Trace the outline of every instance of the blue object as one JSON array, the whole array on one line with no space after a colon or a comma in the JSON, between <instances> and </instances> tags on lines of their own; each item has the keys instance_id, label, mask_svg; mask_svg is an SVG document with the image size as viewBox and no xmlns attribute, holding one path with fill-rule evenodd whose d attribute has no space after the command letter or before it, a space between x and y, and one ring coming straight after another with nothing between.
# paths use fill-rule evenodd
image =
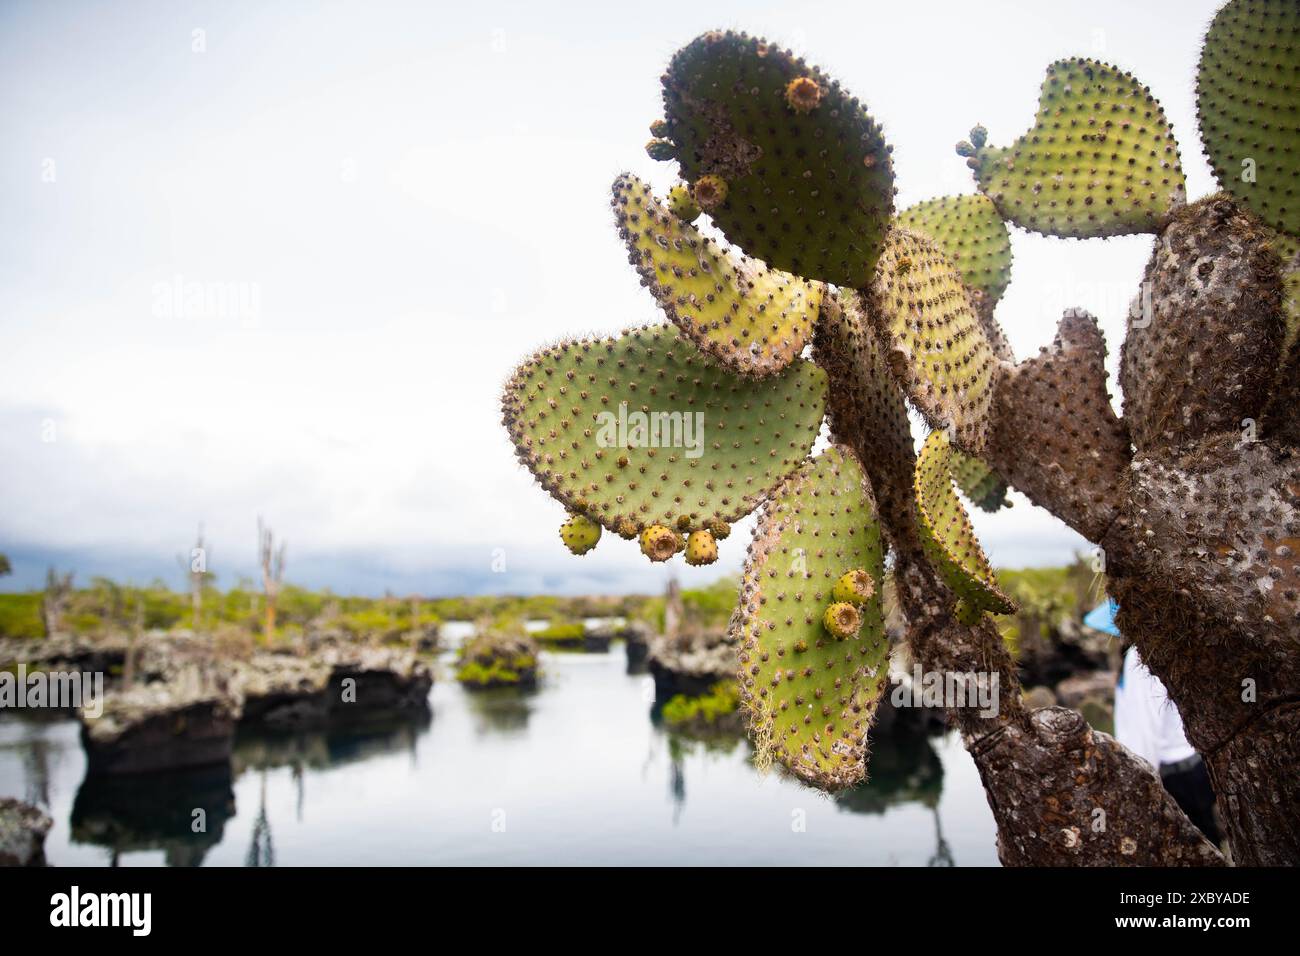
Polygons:
<instances>
[{"instance_id":1,"label":"blue object","mask_svg":"<svg viewBox=\"0 0 1300 956\"><path fill-rule=\"evenodd\" d=\"M1118 609L1118 604L1113 600L1109 600L1090 611L1084 618L1083 623L1090 628L1115 636L1120 636L1120 632L1115 622L1115 615Z\"/></svg>"}]
</instances>

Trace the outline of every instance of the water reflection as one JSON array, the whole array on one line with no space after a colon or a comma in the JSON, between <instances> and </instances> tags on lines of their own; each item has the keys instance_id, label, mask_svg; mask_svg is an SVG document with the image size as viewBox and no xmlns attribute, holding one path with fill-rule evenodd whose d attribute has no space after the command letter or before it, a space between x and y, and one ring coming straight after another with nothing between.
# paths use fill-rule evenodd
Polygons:
<instances>
[{"instance_id":1,"label":"water reflection","mask_svg":"<svg viewBox=\"0 0 1300 956\"><path fill-rule=\"evenodd\" d=\"M496 734L511 736L521 736L526 733L532 706L531 698L537 693L534 689L501 687L470 691L464 691L464 702L475 720L475 729L479 735Z\"/></svg>"},{"instance_id":2,"label":"water reflection","mask_svg":"<svg viewBox=\"0 0 1300 956\"><path fill-rule=\"evenodd\" d=\"M116 863L121 853L160 849L168 866L199 866L210 849L222 841L226 822L236 813L230 766L220 765L174 772L131 775L91 775L79 787L71 812L72 842L108 849L110 863Z\"/></svg>"},{"instance_id":3,"label":"water reflection","mask_svg":"<svg viewBox=\"0 0 1300 956\"><path fill-rule=\"evenodd\" d=\"M994 864L993 824L975 769L956 737L881 737L872 741L870 783L829 800L775 771L762 777L753 768L750 744L736 732L691 737L663 727L650 703L647 677L630 672L626 645L619 640L609 654L543 653L544 677L535 691L465 691L445 672L431 693L431 715L312 733L239 733L229 767L133 777L86 778L76 722L32 721L0 715L0 795L23 797L41 805L56 820L45 850L53 865L129 865L606 864Z\"/></svg>"}]
</instances>

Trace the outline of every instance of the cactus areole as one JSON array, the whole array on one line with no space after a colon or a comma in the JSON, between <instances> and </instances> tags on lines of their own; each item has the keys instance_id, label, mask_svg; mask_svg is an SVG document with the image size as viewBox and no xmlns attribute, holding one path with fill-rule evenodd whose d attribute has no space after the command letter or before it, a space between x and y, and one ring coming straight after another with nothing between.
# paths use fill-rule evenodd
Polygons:
<instances>
[{"instance_id":1,"label":"cactus areole","mask_svg":"<svg viewBox=\"0 0 1300 956\"><path fill-rule=\"evenodd\" d=\"M1299 149L1300 4L1295 0L1230 0L1207 31L1196 82L1202 142L1224 192L1189 203L1175 134L1152 91L1125 69L1077 56L1049 64L1029 131L1002 148L978 125L956 148L974 174L973 191L895 210L891 150L880 125L842 84L788 50L742 32L709 31L676 52L662 77L664 116L651 124L650 156L676 164L680 180L665 197L626 173L613 186L614 219L629 259L666 321L611 337L547 345L520 365L504 389L504 422L523 465L571 514L560 535L575 555L593 550L603 527L638 545L648 562L714 563L735 520L759 512L732 621L740 692L760 767L777 764L809 786L837 791L867 777L870 728L889 673L882 595L896 594L911 654L926 671L997 677L997 712L954 707L949 715L975 760L997 823L1004 864L1224 864L1178 808L1147 765L1067 708L1026 708L1013 661L990 617L1015 611L975 536L965 501L997 513L1011 486L1102 548L1120 627L1166 686L1211 774L1237 863L1300 864L1300 349ZM1104 340L1095 319L1077 308L1043 327L1042 351L1018 363L993 313L1012 276L1008 225L1079 239L1148 232L1155 245L1121 348L1122 416L1107 392ZM930 426L919 450L909 427L908 405ZM832 445L809 457L825 417Z\"/></svg>"}]
</instances>

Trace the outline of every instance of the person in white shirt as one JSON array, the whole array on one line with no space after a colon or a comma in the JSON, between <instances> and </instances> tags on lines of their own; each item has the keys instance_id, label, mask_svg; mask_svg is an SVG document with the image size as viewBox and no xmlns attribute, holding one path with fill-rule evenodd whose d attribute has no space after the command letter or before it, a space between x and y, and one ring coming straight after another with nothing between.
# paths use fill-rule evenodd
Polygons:
<instances>
[{"instance_id":1,"label":"person in white shirt","mask_svg":"<svg viewBox=\"0 0 1300 956\"><path fill-rule=\"evenodd\" d=\"M1187 740L1180 715L1162 683L1141 661L1136 646L1130 646L1124 655L1115 695L1114 718L1116 740L1157 769L1166 789L1195 825L1216 845L1221 844L1221 835L1214 814L1214 795L1203 760Z\"/></svg>"}]
</instances>

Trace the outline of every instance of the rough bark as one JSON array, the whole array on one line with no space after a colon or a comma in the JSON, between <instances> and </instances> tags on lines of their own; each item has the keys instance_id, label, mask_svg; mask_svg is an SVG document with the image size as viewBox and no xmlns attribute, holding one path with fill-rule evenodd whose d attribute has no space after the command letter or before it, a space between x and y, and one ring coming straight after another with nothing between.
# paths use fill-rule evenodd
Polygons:
<instances>
[{"instance_id":1,"label":"rough bark","mask_svg":"<svg viewBox=\"0 0 1300 956\"><path fill-rule=\"evenodd\" d=\"M984 456L994 469L1036 504L1045 507L1090 540L1097 541L1114 519L1121 499L1117 489L1125 477L1130 456L1129 436L1112 409L1106 387L1104 339L1095 319L1084 310L1067 310L1059 323L1055 341L1037 356L1017 365L1003 364L995 386L990 439Z\"/></svg>"},{"instance_id":2,"label":"rough bark","mask_svg":"<svg viewBox=\"0 0 1300 956\"><path fill-rule=\"evenodd\" d=\"M1110 593L1120 604L1119 624L1179 707L1189 740L1207 761L1237 863L1300 864L1300 659L1300 453L1288 436L1296 411L1277 407L1277 390L1294 384L1274 378L1283 346L1279 263L1257 221L1224 197L1212 197L1181 210L1157 241L1138 300L1131 311L1122 364L1126 419L1117 421L1106 404L1100 335L1067 317L1054 346L1032 361L1004 370L995 402L991 464L1034 500L1103 547ZM1042 460L1049 436L1070 434L1087 421L1104 467ZM1130 463L1118 451L1125 426L1138 448Z\"/></svg>"}]
</instances>

